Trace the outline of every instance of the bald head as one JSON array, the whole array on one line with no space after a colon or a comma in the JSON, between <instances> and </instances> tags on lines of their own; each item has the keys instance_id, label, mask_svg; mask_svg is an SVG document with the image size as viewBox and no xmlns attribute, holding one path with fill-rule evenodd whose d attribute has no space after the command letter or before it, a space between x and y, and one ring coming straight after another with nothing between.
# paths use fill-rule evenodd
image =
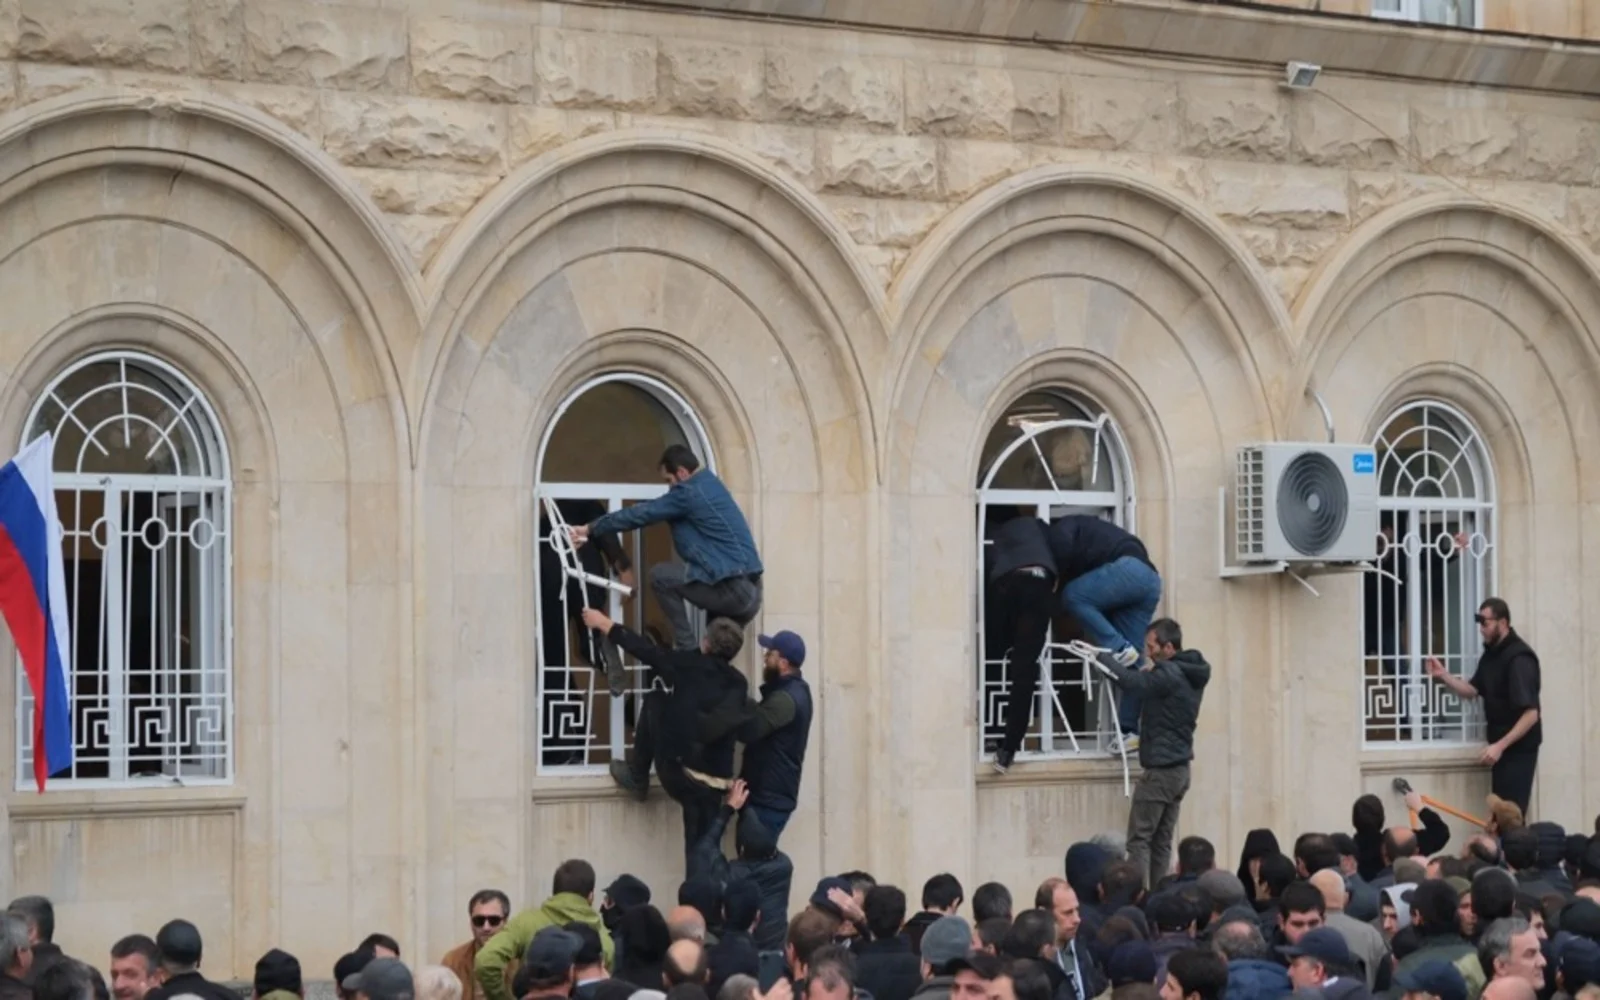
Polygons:
<instances>
[{"instance_id":1,"label":"bald head","mask_svg":"<svg viewBox=\"0 0 1600 1000\"><path fill-rule=\"evenodd\" d=\"M703 943L707 932L706 918L694 906L680 905L670 911L667 921L671 941L688 941Z\"/></svg>"},{"instance_id":2,"label":"bald head","mask_svg":"<svg viewBox=\"0 0 1600 1000\"><path fill-rule=\"evenodd\" d=\"M1342 911L1345 907L1347 892L1343 879L1337 872L1331 869L1324 869L1311 876L1310 883L1322 893L1326 911Z\"/></svg>"},{"instance_id":3,"label":"bald head","mask_svg":"<svg viewBox=\"0 0 1600 1000\"><path fill-rule=\"evenodd\" d=\"M1382 840L1382 852L1386 860L1391 866L1400 859L1413 856L1417 853L1418 846L1415 832L1407 826L1398 826L1387 829Z\"/></svg>"},{"instance_id":4,"label":"bald head","mask_svg":"<svg viewBox=\"0 0 1600 1000\"><path fill-rule=\"evenodd\" d=\"M1536 1000L1535 990L1528 980L1520 976L1501 976L1492 980L1485 988L1481 996L1481 1000Z\"/></svg>"},{"instance_id":5,"label":"bald head","mask_svg":"<svg viewBox=\"0 0 1600 1000\"><path fill-rule=\"evenodd\" d=\"M670 991L674 986L686 984L706 985L707 979L707 964L704 949L699 942L685 939L673 942L669 947L663 967L664 990Z\"/></svg>"}]
</instances>

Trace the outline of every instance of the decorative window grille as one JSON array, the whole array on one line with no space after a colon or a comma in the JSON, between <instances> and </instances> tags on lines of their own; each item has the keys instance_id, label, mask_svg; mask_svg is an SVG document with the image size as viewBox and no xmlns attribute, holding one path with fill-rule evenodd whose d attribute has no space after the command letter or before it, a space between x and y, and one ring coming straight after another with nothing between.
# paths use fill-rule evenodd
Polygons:
<instances>
[{"instance_id":1,"label":"decorative window grille","mask_svg":"<svg viewBox=\"0 0 1600 1000\"><path fill-rule=\"evenodd\" d=\"M1373 0L1372 14L1376 18L1417 22L1426 24L1473 28L1479 27L1479 5L1477 0Z\"/></svg>"},{"instance_id":2,"label":"decorative window grille","mask_svg":"<svg viewBox=\"0 0 1600 1000\"><path fill-rule=\"evenodd\" d=\"M635 586L628 597L602 587L584 586L564 576L542 503L547 497L558 504L563 518L575 525L666 493L658 462L667 445L685 444L712 470L716 467L703 424L684 400L660 381L634 373L615 373L594 378L568 397L553 417L540 453L534 508L538 518L536 608L538 774L603 774L611 760L621 759L631 745L640 701L649 689L648 670L621 653L630 680L622 697L612 698L587 632L578 623L584 604L602 609L614 620L664 645L672 638L648 582L648 567L675 558L669 528L663 523L615 537L632 565ZM592 541L578 551L588 571L604 576L611 570Z\"/></svg>"},{"instance_id":3,"label":"decorative window grille","mask_svg":"<svg viewBox=\"0 0 1600 1000\"><path fill-rule=\"evenodd\" d=\"M1471 678L1482 647L1474 619L1481 601L1492 595L1495 580L1494 551L1496 510L1492 467L1480 436L1463 414L1436 400L1408 403L1389 418L1375 439L1380 486L1379 574L1368 573L1364 580L1363 644L1364 739L1369 746L1474 742L1482 738L1482 715L1475 702L1465 703L1426 674L1427 659L1436 657L1455 675Z\"/></svg>"},{"instance_id":4,"label":"decorative window grille","mask_svg":"<svg viewBox=\"0 0 1600 1000\"><path fill-rule=\"evenodd\" d=\"M225 443L211 405L186 377L159 359L124 350L90 355L62 371L36 401L27 421L25 442L53 431L56 498L60 518L72 649L69 683L76 757L71 771L52 779L49 788L224 783L233 777L233 716L231 654L231 480ZM18 788L31 785L33 697L18 662L16 690Z\"/></svg>"},{"instance_id":5,"label":"decorative window grille","mask_svg":"<svg viewBox=\"0 0 1600 1000\"><path fill-rule=\"evenodd\" d=\"M1132 530L1134 500L1125 444L1110 417L1073 395L1053 390L1027 393L1015 402L991 431L985 443L977 493L977 673L980 758L988 759L1000 743L1009 699L1020 694L1011 690L1002 612L994 606L988 588L985 553L990 528L1017 509L1047 521L1070 514L1094 514ZM1021 693L1038 701L1018 759L1110 754L1109 742L1116 734L1115 709L1090 665L1054 646L1082 636L1077 624L1064 614L1054 620L1042 663L1038 691Z\"/></svg>"}]
</instances>

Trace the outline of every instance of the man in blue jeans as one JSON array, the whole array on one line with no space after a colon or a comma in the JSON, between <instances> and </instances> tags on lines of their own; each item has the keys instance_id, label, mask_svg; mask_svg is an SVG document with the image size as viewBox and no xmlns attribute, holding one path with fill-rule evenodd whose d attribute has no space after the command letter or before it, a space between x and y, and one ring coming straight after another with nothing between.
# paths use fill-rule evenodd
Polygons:
<instances>
[{"instance_id":1,"label":"man in blue jeans","mask_svg":"<svg viewBox=\"0 0 1600 1000\"><path fill-rule=\"evenodd\" d=\"M1139 663L1145 635L1161 600L1162 581L1140 539L1107 520L1092 515L1068 515L1048 523L1047 534L1061 588L1060 607L1080 624L1091 644L1105 648L1119 665L1130 668ZM1117 710L1121 748L1130 751L1138 749L1140 698L1124 690Z\"/></svg>"},{"instance_id":2,"label":"man in blue jeans","mask_svg":"<svg viewBox=\"0 0 1600 1000\"><path fill-rule=\"evenodd\" d=\"M690 652L698 647L687 604L702 608L709 617L726 617L742 627L754 619L761 606L763 568L747 522L725 485L711 470L702 469L698 459L686 445L671 445L660 458L660 472L670 487L666 494L602 516L587 525L572 527L573 544L662 522L668 523L679 562L660 563L650 568L649 577L660 606L671 627L673 649Z\"/></svg>"}]
</instances>

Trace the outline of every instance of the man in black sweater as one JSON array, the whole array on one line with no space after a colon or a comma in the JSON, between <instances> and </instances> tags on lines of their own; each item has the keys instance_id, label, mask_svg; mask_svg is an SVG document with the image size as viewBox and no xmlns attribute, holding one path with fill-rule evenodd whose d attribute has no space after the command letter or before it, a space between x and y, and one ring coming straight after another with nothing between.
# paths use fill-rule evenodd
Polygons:
<instances>
[{"instance_id":1,"label":"man in black sweater","mask_svg":"<svg viewBox=\"0 0 1600 1000\"><path fill-rule=\"evenodd\" d=\"M1042 521L1020 513L994 527L984 551L988 582L996 614L989 617L985 626L998 634L993 648L1006 651L1008 689L1004 735L992 763L995 770L1004 774L1011 766L1027 732L1035 702L1040 670L1040 658L1056 606L1056 565Z\"/></svg>"},{"instance_id":2,"label":"man in black sweater","mask_svg":"<svg viewBox=\"0 0 1600 1000\"><path fill-rule=\"evenodd\" d=\"M678 650L660 647L593 609L584 609L583 622L647 666L671 689L671 694L652 693L636 729L633 751L626 762L612 761L612 778L636 795L647 788L652 759L664 790L683 808L686 869L693 866L695 845L716 819L724 792L732 786L736 730L744 719L749 681L731 662L743 646L742 628L724 617L709 621L698 650Z\"/></svg>"}]
</instances>

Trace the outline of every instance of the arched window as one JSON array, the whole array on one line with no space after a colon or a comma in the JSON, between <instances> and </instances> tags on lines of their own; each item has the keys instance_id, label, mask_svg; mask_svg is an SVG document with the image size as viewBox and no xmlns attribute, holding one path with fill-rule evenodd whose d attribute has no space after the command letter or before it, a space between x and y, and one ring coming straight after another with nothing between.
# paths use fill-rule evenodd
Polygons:
<instances>
[{"instance_id":1,"label":"arched window","mask_svg":"<svg viewBox=\"0 0 1600 1000\"><path fill-rule=\"evenodd\" d=\"M987 586L985 551L992 526L1019 512L1049 520L1068 514L1095 514L1132 530L1133 498L1125 444L1108 414L1079 397L1061 390L1030 391L1014 402L991 430L984 445L977 488L978 573L977 668L981 755L992 755L1003 732L1007 701L1020 693L1011 691L1006 656L1009 645ZM1109 740L1116 734L1115 711L1091 668L1081 660L1047 646L1038 691L1021 694L1039 701L1020 756L1060 756L1109 752ZM1076 624L1063 615L1053 624L1051 643L1077 638Z\"/></svg>"},{"instance_id":2,"label":"arched window","mask_svg":"<svg viewBox=\"0 0 1600 1000\"><path fill-rule=\"evenodd\" d=\"M659 459L669 444L687 445L709 469L716 467L702 423L683 399L658 380L632 373L613 373L593 379L574 392L555 413L540 452L536 501L538 512L537 638L538 768L541 773L602 773L610 760L621 759L631 740L638 702L644 693L644 670L624 655L629 684L621 698L611 698L600 658L578 616L585 605L603 609L614 620L668 645L668 627L644 576L647 567L673 558L670 529L664 523L615 537L615 549L591 543L578 550L586 571L602 576L618 573L617 558L630 568L635 586L628 597L602 587L582 585L563 574L562 562L552 544L552 527L543 509L546 498L555 502L564 521L576 525L664 493L667 485L659 473Z\"/></svg>"},{"instance_id":3,"label":"arched window","mask_svg":"<svg viewBox=\"0 0 1600 1000\"><path fill-rule=\"evenodd\" d=\"M233 734L231 668L231 480L225 443L211 405L185 376L161 360L129 351L90 355L60 372L37 400L26 424L25 442L52 431L56 498L63 529L64 564L71 638L70 694L75 745L75 765L49 787L223 782L233 778ZM32 783L32 697L19 666L17 673L17 773L20 787Z\"/></svg>"},{"instance_id":4,"label":"arched window","mask_svg":"<svg viewBox=\"0 0 1600 1000\"><path fill-rule=\"evenodd\" d=\"M1387 420L1375 438L1380 490L1379 574L1367 574L1364 584L1363 642L1364 738L1370 744L1453 743L1481 739L1481 713L1427 677L1427 659L1437 658L1455 675L1471 677L1481 647L1474 619L1480 601L1492 595L1494 584L1495 495L1491 465L1480 436L1463 414L1439 401L1418 401L1403 406Z\"/></svg>"}]
</instances>

